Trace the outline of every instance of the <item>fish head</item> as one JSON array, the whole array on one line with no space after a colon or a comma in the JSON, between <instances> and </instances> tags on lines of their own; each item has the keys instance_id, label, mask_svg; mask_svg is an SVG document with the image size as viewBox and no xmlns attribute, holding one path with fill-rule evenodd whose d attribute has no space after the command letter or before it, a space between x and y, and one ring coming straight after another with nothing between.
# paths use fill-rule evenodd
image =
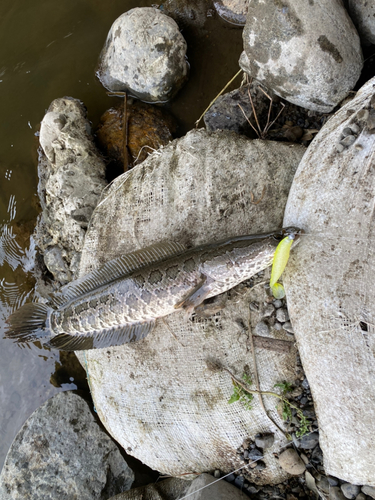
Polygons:
<instances>
[{"instance_id":1,"label":"fish head","mask_svg":"<svg viewBox=\"0 0 375 500\"><path fill-rule=\"evenodd\" d=\"M275 238L279 241L280 241L286 237L293 241L291 248L293 248L299 243L301 235L304 234L304 230L300 228L292 226L284 228L278 233L275 233Z\"/></svg>"}]
</instances>

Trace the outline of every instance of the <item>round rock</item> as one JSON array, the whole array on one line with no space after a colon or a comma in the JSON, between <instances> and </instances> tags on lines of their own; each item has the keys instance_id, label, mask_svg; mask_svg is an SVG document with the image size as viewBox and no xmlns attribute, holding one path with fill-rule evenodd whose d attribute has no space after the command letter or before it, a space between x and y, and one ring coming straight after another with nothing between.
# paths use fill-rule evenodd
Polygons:
<instances>
[{"instance_id":1,"label":"round rock","mask_svg":"<svg viewBox=\"0 0 375 500\"><path fill-rule=\"evenodd\" d=\"M350 16L354 23L361 38L361 42L365 45L370 45L375 44L375 6L374 2L370 2L367 0L347 0L347 8L349 12Z\"/></svg>"},{"instance_id":2,"label":"round rock","mask_svg":"<svg viewBox=\"0 0 375 500\"><path fill-rule=\"evenodd\" d=\"M100 427L85 400L72 392L61 392L46 402L33 413L18 433L8 453L0 478L0 499L5 500L23 500L28 497L36 500L49 498L90 500L106 498L130 489L134 479L134 474L126 463L116 445Z\"/></svg>"},{"instance_id":3,"label":"round rock","mask_svg":"<svg viewBox=\"0 0 375 500\"><path fill-rule=\"evenodd\" d=\"M175 21L158 10L150 7L133 8L122 15L113 23L101 54L98 75L103 85L111 91L127 91L144 101L153 102L164 102L173 97L186 80L188 72L188 64L186 58L186 52L187 46L185 40L181 34Z\"/></svg>"},{"instance_id":4,"label":"round rock","mask_svg":"<svg viewBox=\"0 0 375 500\"><path fill-rule=\"evenodd\" d=\"M240 58L240 66L254 78L271 89L279 96L296 105L320 112L329 112L346 97L359 78L363 59L358 35L340 0L333 0L329 2L318 2L302 0L264 1L253 1L249 2L247 21L243 34L245 54Z\"/></svg>"},{"instance_id":5,"label":"round rock","mask_svg":"<svg viewBox=\"0 0 375 500\"><path fill-rule=\"evenodd\" d=\"M342 483L341 488L342 492L346 498L350 500L354 500L360 492L361 490L360 486L351 484L352 483Z\"/></svg>"},{"instance_id":6,"label":"round rock","mask_svg":"<svg viewBox=\"0 0 375 500\"><path fill-rule=\"evenodd\" d=\"M282 468L287 472L292 475L299 475L304 472L306 468L304 463L295 450L290 448L280 454L279 459L279 463Z\"/></svg>"}]
</instances>

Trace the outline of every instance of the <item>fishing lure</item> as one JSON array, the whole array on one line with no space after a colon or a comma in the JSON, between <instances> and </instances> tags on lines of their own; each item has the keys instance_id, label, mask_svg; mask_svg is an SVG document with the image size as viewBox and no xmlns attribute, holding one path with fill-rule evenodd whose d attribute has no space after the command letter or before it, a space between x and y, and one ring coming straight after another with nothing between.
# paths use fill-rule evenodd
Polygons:
<instances>
[{"instance_id":1,"label":"fishing lure","mask_svg":"<svg viewBox=\"0 0 375 500\"><path fill-rule=\"evenodd\" d=\"M270 287L273 293L273 296L277 299L282 299L285 295L285 291L283 285L277 282L282 274L287 264L289 258L290 252L291 247L295 239L295 234L290 234L281 240L276 249L274 255L271 273L270 283Z\"/></svg>"}]
</instances>

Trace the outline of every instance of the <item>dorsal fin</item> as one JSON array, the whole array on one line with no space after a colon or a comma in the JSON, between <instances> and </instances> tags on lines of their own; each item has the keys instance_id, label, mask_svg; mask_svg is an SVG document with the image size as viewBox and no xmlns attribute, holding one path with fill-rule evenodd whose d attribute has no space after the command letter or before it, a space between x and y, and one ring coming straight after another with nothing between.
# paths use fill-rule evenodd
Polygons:
<instances>
[{"instance_id":1,"label":"dorsal fin","mask_svg":"<svg viewBox=\"0 0 375 500\"><path fill-rule=\"evenodd\" d=\"M84 276L62 287L59 291L55 293L51 299L51 303L56 307L58 307L81 295L88 293L117 279L127 275L150 264L165 260L174 255L184 252L187 249L182 244L175 242L165 242L155 244L151 246L119 257L107 262L103 266Z\"/></svg>"}]
</instances>

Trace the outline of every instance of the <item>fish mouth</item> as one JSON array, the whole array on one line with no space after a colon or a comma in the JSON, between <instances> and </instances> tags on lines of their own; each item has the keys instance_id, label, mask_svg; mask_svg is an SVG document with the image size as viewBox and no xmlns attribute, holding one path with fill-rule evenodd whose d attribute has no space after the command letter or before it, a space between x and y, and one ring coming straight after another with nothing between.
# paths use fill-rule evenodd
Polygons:
<instances>
[{"instance_id":1,"label":"fish mouth","mask_svg":"<svg viewBox=\"0 0 375 500\"><path fill-rule=\"evenodd\" d=\"M293 241L292 249L297 244L299 240L301 235L305 233L306 232L302 229L297 227L291 226L282 229L278 232L274 234L275 239L279 241L287 237L295 241Z\"/></svg>"}]
</instances>

